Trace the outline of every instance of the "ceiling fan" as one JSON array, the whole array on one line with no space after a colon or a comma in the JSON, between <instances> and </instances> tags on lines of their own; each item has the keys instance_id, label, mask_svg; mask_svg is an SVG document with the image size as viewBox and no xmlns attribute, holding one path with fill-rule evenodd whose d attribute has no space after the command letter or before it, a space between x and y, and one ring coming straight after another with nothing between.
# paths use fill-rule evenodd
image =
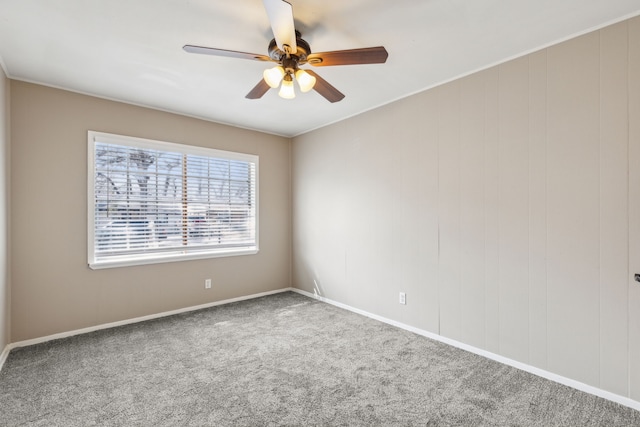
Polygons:
<instances>
[{"instance_id":1,"label":"ceiling fan","mask_svg":"<svg viewBox=\"0 0 640 427\"><path fill-rule=\"evenodd\" d=\"M291 99L295 97L293 81L296 80L302 92L309 92L312 88L329 101L333 103L341 100L346 96L313 71L300 69L300 65L326 66L366 64L385 63L389 54L383 46L355 49L312 53L309 45L295 28L291 3L283 0L262 0L273 31L274 37L268 45L268 55L255 54L186 44L183 48L186 52L270 62L274 62L279 65L264 71L262 80L245 96L249 99L259 99L271 88L280 87L279 95L284 98Z\"/></svg>"}]
</instances>

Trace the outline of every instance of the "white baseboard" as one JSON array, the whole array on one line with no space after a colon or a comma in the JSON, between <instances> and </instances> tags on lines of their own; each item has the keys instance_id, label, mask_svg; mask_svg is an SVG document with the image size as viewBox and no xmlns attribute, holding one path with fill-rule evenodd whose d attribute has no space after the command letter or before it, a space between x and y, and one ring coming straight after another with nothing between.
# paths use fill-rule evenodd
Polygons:
<instances>
[{"instance_id":1,"label":"white baseboard","mask_svg":"<svg viewBox=\"0 0 640 427\"><path fill-rule=\"evenodd\" d=\"M6 345L2 352L1 354L0 352L0 371L1 371L4 364L8 357L9 353L11 349L10 344L8 345Z\"/></svg>"},{"instance_id":2,"label":"white baseboard","mask_svg":"<svg viewBox=\"0 0 640 427\"><path fill-rule=\"evenodd\" d=\"M125 320L103 324L66 332L59 333L37 338L11 343L7 346L0 357L0 370L10 350L16 348L29 346L54 340L92 332L100 330L137 323L169 316L198 310L231 303L241 301L248 300L294 290L290 287L234 298L193 306L183 308Z\"/></svg>"},{"instance_id":3,"label":"white baseboard","mask_svg":"<svg viewBox=\"0 0 640 427\"><path fill-rule=\"evenodd\" d=\"M620 404L631 408L640 411L640 402L634 400L566 377L496 354L443 336L370 313L330 299L325 297L296 288L291 288L292 291L321 301L335 306L397 327L417 334L464 350L519 369L541 377L576 389Z\"/></svg>"}]
</instances>

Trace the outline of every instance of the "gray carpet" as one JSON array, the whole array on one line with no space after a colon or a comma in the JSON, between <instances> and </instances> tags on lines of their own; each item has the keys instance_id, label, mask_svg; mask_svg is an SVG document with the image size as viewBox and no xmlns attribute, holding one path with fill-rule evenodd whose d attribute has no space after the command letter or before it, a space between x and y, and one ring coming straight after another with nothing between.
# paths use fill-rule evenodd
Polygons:
<instances>
[{"instance_id":1,"label":"gray carpet","mask_svg":"<svg viewBox=\"0 0 640 427\"><path fill-rule=\"evenodd\" d=\"M389 426L505 425L518 426L640 426L639 412L411 333L291 292L256 299L12 350L0 376L0 425L5 426L242 426L310 425Z\"/></svg>"}]
</instances>

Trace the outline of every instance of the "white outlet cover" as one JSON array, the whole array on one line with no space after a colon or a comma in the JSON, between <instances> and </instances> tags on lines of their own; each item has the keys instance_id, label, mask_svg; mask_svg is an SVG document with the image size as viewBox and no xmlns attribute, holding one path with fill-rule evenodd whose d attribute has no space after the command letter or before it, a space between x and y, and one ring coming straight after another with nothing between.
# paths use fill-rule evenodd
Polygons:
<instances>
[{"instance_id":1,"label":"white outlet cover","mask_svg":"<svg viewBox=\"0 0 640 427\"><path fill-rule=\"evenodd\" d=\"M406 304L406 294L402 292L399 295L399 303L402 304Z\"/></svg>"}]
</instances>

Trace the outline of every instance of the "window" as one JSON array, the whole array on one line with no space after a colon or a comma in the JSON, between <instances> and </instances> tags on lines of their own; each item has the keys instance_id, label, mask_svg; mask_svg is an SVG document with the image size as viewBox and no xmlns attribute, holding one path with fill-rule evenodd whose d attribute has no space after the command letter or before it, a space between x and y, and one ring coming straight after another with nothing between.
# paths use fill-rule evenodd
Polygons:
<instances>
[{"instance_id":1,"label":"window","mask_svg":"<svg viewBox=\"0 0 640 427\"><path fill-rule=\"evenodd\" d=\"M89 170L88 245L88 262L92 269L222 256L253 254L258 252L257 213L257 190L258 160L257 156L95 132L90 131L88 135Z\"/></svg>"}]
</instances>

